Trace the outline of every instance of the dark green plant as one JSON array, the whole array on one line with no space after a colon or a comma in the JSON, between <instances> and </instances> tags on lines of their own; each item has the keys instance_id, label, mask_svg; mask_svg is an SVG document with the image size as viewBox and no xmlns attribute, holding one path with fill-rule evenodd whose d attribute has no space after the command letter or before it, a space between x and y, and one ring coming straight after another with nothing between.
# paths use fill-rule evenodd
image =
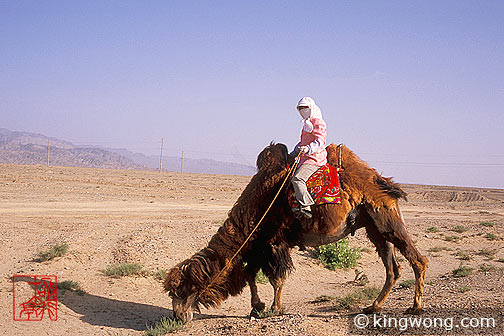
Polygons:
<instances>
[{"instance_id":1,"label":"dark green plant","mask_svg":"<svg viewBox=\"0 0 504 336\"><path fill-rule=\"evenodd\" d=\"M332 243L320 246L316 249L318 258L329 270L334 270L338 268L349 268L357 266L357 260L361 257L360 248L352 248L349 246L349 242L346 238L341 240L336 243Z\"/></svg>"},{"instance_id":2,"label":"dark green plant","mask_svg":"<svg viewBox=\"0 0 504 336\"><path fill-rule=\"evenodd\" d=\"M263 269L259 269L258 273L256 275L256 282L262 284L267 284L269 281L267 277L264 274L262 270Z\"/></svg>"}]
</instances>

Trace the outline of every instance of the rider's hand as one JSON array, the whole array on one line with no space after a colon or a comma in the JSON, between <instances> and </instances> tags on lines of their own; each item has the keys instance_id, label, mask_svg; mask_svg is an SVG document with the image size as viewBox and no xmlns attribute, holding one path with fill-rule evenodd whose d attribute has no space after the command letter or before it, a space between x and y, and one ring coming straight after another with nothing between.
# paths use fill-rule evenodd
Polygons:
<instances>
[{"instance_id":1,"label":"rider's hand","mask_svg":"<svg viewBox=\"0 0 504 336\"><path fill-rule=\"evenodd\" d=\"M308 153L309 149L309 147L307 146L301 146L300 149L301 155L303 155L307 153Z\"/></svg>"}]
</instances>

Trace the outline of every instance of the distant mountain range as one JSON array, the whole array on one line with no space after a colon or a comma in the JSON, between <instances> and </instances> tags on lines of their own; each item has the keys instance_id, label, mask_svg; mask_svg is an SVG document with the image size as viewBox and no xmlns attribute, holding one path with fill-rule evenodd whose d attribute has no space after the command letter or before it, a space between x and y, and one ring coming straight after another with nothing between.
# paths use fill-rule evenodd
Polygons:
<instances>
[{"instance_id":1,"label":"distant mountain range","mask_svg":"<svg viewBox=\"0 0 504 336\"><path fill-rule=\"evenodd\" d=\"M12 131L0 127L0 163L27 164L47 164L48 141L49 143L49 165L100 168L125 169L159 169L159 156L149 156L139 153L135 153L125 149L115 149L96 146L81 146L56 138L50 138L40 134ZM218 174L251 175L256 171L254 167L235 163L225 162L208 159L198 159L184 158L183 167L184 172ZM163 170L172 171L181 171L181 159L177 157L163 157Z\"/></svg>"}]
</instances>

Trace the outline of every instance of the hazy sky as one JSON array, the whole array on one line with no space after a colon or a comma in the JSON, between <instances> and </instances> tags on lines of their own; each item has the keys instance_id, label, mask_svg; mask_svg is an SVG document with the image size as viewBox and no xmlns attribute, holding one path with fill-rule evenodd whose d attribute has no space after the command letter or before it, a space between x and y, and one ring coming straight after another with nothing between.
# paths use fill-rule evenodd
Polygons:
<instances>
[{"instance_id":1,"label":"hazy sky","mask_svg":"<svg viewBox=\"0 0 504 336\"><path fill-rule=\"evenodd\" d=\"M13 130L37 132L77 143L121 147L149 154L158 153L161 137L165 142L165 154L198 158L204 157L253 165L258 152L272 140L285 143L291 148L298 141L301 123L295 107L301 96L312 96L321 108L328 127L328 142L343 142L386 176L394 176L397 182L495 187L504 188L504 1L60 1L10 1L0 1L0 126Z\"/></svg>"}]
</instances>

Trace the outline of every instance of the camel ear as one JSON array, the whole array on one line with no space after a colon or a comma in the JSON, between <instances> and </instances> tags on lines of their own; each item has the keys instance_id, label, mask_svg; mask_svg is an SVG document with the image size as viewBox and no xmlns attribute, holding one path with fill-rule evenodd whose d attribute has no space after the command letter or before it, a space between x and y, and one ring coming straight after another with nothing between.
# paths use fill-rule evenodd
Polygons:
<instances>
[{"instance_id":1,"label":"camel ear","mask_svg":"<svg viewBox=\"0 0 504 336\"><path fill-rule=\"evenodd\" d=\"M166 291L174 291L177 289L181 282L183 275L182 271L177 267L173 267L167 274L164 281L164 287Z\"/></svg>"},{"instance_id":2,"label":"camel ear","mask_svg":"<svg viewBox=\"0 0 504 336\"><path fill-rule=\"evenodd\" d=\"M284 162L283 162L285 166L291 164L291 159L289 155L288 149L286 145L281 143L278 143L277 145L280 149L281 150Z\"/></svg>"}]
</instances>

